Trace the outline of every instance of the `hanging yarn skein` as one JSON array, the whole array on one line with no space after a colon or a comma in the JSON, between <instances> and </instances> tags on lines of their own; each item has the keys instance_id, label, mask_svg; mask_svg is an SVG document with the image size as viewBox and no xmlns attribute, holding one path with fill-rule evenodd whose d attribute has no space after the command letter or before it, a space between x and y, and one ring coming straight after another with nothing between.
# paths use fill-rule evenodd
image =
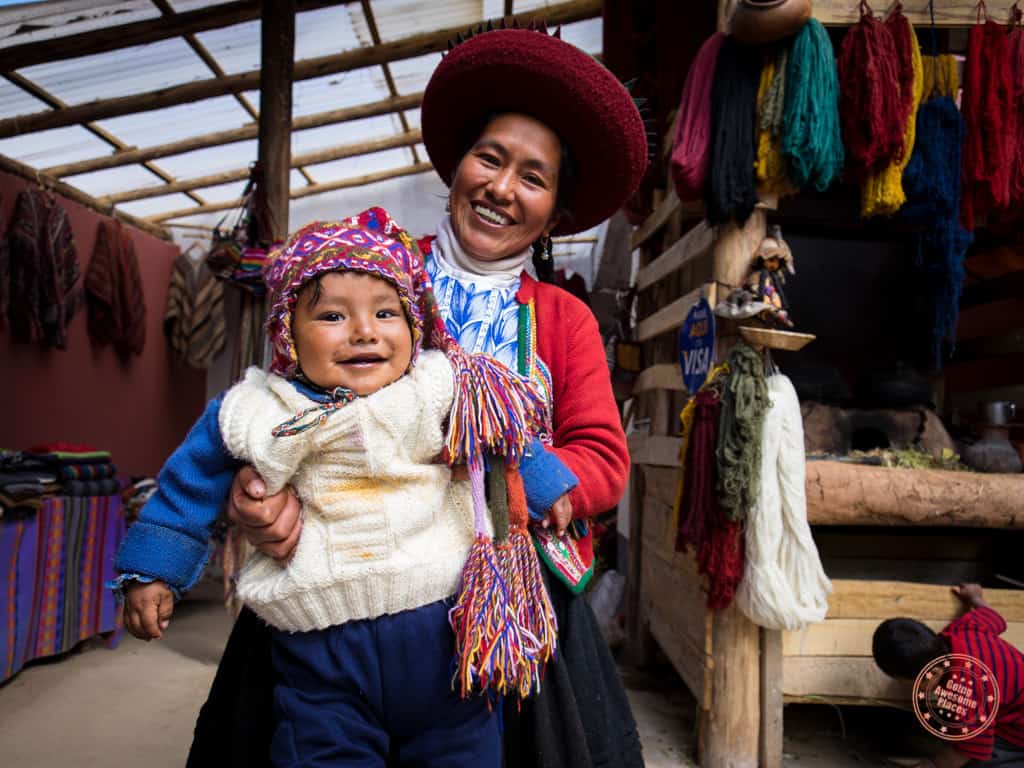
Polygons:
<instances>
[{"instance_id":1,"label":"hanging yarn skein","mask_svg":"<svg viewBox=\"0 0 1024 768\"><path fill-rule=\"evenodd\" d=\"M705 199L708 222L718 224L733 218L738 224L743 224L753 212L757 199L755 184L755 157L757 90L760 77L760 63L758 50L742 45L729 37L721 45L714 73L711 118L712 133L710 167L714 170L709 174L705 188Z\"/></svg>"},{"instance_id":2,"label":"hanging yarn skein","mask_svg":"<svg viewBox=\"0 0 1024 768\"><path fill-rule=\"evenodd\" d=\"M984 24L975 25L969 32L963 85L962 108L965 135L962 163L963 194L961 215L965 229L973 230L976 216L1007 205L1009 201L1010 138L1011 116L1008 45L1005 26L988 19Z\"/></svg>"},{"instance_id":3,"label":"hanging yarn skein","mask_svg":"<svg viewBox=\"0 0 1024 768\"><path fill-rule=\"evenodd\" d=\"M723 394L717 450L719 504L730 520L743 520L756 502L759 483L761 432L769 401L761 355L748 345L739 342L730 352L728 359L729 374Z\"/></svg>"},{"instance_id":4,"label":"hanging yarn skein","mask_svg":"<svg viewBox=\"0 0 1024 768\"><path fill-rule=\"evenodd\" d=\"M790 182L798 189L810 185L820 191L827 189L843 170L844 158L839 116L839 86L834 51L826 29L812 17L795 37L786 64L782 137L780 148Z\"/></svg>"},{"instance_id":5,"label":"hanging yarn skein","mask_svg":"<svg viewBox=\"0 0 1024 768\"><path fill-rule=\"evenodd\" d=\"M703 43L691 65L683 89L679 109L679 114L670 163L670 170L679 199L686 201L696 200L701 197L707 177L711 148L711 94L716 64L725 35L717 31Z\"/></svg>"},{"instance_id":6,"label":"hanging yarn skein","mask_svg":"<svg viewBox=\"0 0 1024 768\"><path fill-rule=\"evenodd\" d=\"M1011 212L1024 213L1024 28L1018 26L1012 31L1008 42L1009 52L1009 72L1012 88L1010 113L1013 120L1013 137L1010 143L1012 157L1009 166L1010 171L1008 208Z\"/></svg>"},{"instance_id":7,"label":"hanging yarn skein","mask_svg":"<svg viewBox=\"0 0 1024 768\"><path fill-rule=\"evenodd\" d=\"M902 152L907 114L902 109L899 87L899 62L890 29L872 15L870 6L862 0L860 21L848 30L842 42L838 61L840 88L840 115L843 141L847 155L847 169L856 179L862 179L869 174L880 170Z\"/></svg>"},{"instance_id":8,"label":"hanging yarn skein","mask_svg":"<svg viewBox=\"0 0 1024 768\"><path fill-rule=\"evenodd\" d=\"M902 12L901 5L898 4L885 23L891 34L899 61L901 107L906 117L902 149L899 155L880 171L869 175L862 187L861 211L863 216L890 215L898 211L906 201L902 180L904 170L911 157L915 141L916 127L916 115L922 95L923 75L920 51L916 34L908 19Z\"/></svg>"},{"instance_id":9,"label":"hanging yarn skein","mask_svg":"<svg viewBox=\"0 0 1024 768\"><path fill-rule=\"evenodd\" d=\"M762 68L758 96L758 130L756 172L759 189L763 192L783 195L792 194L796 191L787 179L786 164L781 151L781 137L784 120L785 77L788 51L783 48L775 58L768 60Z\"/></svg>"}]
</instances>

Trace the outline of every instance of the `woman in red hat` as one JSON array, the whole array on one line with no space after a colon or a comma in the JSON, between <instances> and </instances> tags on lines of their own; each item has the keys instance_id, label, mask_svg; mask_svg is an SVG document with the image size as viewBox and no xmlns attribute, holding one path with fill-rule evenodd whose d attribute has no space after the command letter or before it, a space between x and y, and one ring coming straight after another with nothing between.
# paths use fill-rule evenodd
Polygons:
<instances>
[{"instance_id":1,"label":"woman in red hat","mask_svg":"<svg viewBox=\"0 0 1024 768\"><path fill-rule=\"evenodd\" d=\"M588 518L614 507L625 489L629 458L596 321L582 302L544 280L551 275L550 237L584 231L609 217L634 193L646 169L648 149L643 121L627 90L592 57L544 31L504 29L478 33L455 45L437 68L423 96L422 123L424 142L436 170L450 189L448 211L434 235L420 242L448 330L468 352L487 352L521 374L535 380L548 397L552 419L543 438L580 481L574 490L556 500L533 528L546 568L547 587L559 621L559 650L546 669L540 694L506 708L506 765L577 768L604 766L630 768L643 765L635 723L613 660L582 591L592 569L593 553ZM199 716L189 766L266 765L265 735L269 727L269 665L265 660L265 634L255 617L243 611L231 635L208 701ZM265 498L259 477L242 469L232 489L229 513L262 552L287 560L302 530L297 499L285 493ZM540 282L524 272L531 258Z\"/></svg>"}]
</instances>

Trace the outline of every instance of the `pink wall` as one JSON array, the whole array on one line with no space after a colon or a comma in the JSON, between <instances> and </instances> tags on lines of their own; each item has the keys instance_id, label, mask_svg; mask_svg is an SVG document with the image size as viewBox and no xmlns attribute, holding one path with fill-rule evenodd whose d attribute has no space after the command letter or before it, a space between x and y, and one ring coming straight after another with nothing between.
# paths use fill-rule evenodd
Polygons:
<instances>
[{"instance_id":1,"label":"pink wall","mask_svg":"<svg viewBox=\"0 0 1024 768\"><path fill-rule=\"evenodd\" d=\"M123 362L111 347L95 348L87 335L85 306L77 311L68 327L68 346L64 351L13 342L8 331L0 332L0 447L20 450L42 441L62 441L91 444L110 451L121 475L154 475L202 411L205 401L205 374L173 361L161 327L172 266L179 252L178 247L127 225L138 257L146 304L146 341L142 355ZM70 220L83 276L89 265L101 215L73 201L59 198ZM18 194L29 183L0 171L0 221L8 223Z\"/></svg>"}]
</instances>

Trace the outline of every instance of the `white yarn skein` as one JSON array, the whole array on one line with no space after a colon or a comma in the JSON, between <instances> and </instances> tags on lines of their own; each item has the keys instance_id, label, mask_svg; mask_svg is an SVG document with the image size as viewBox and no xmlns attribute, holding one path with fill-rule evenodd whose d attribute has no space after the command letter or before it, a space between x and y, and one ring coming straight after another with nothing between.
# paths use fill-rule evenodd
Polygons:
<instances>
[{"instance_id":1,"label":"white yarn skein","mask_svg":"<svg viewBox=\"0 0 1024 768\"><path fill-rule=\"evenodd\" d=\"M807 521L806 505L804 436L799 401L791 381L781 373L767 379L771 404L766 414L762 434L760 489L757 502L747 517L745 532L746 558L743 578L736 596L738 606L754 623L772 629L797 630L808 624L824 620L828 608L827 597L833 588L825 573Z\"/></svg>"}]
</instances>

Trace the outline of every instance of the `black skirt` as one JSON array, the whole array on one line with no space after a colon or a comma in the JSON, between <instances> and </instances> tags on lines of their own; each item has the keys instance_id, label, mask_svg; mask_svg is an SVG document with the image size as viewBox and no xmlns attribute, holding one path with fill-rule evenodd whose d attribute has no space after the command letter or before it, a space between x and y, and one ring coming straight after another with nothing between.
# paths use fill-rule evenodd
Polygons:
<instances>
[{"instance_id":1,"label":"black skirt","mask_svg":"<svg viewBox=\"0 0 1024 768\"><path fill-rule=\"evenodd\" d=\"M643 762L637 729L615 662L600 632L595 615L584 597L575 595L544 570L559 625L558 652L545 671L540 693L523 702L507 700L503 711L506 768L642 768ZM274 725L272 707L273 675L270 658L270 635L265 625L249 609L243 609L229 638L208 697L199 714L186 768L269 768L269 747Z\"/></svg>"}]
</instances>

